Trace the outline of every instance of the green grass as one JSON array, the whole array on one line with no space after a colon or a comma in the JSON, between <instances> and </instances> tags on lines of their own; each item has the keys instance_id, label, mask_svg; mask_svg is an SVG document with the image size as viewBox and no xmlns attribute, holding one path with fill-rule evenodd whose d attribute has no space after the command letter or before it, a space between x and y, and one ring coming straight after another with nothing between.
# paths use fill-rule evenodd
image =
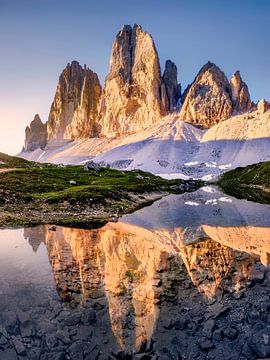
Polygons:
<instances>
[{"instance_id":1,"label":"green grass","mask_svg":"<svg viewBox=\"0 0 270 360\"><path fill-rule=\"evenodd\" d=\"M133 211L137 208L147 204L149 200L145 197L145 193L158 192L169 192L180 193L179 185L185 181L177 180L167 180L139 170L127 171L120 171L108 168L86 171L83 166L61 166L49 164L41 164L10 156L0 153L0 161L4 162L3 167L16 168L16 170L0 174L0 212L2 216L0 220L0 225L19 223L23 224L42 223L53 223L78 226L82 224L87 227L97 223L104 223L105 218ZM202 183L197 183L194 188L199 187Z\"/></svg>"},{"instance_id":2,"label":"green grass","mask_svg":"<svg viewBox=\"0 0 270 360\"><path fill-rule=\"evenodd\" d=\"M26 168L41 167L45 167L49 165L47 164L43 164L35 162L28 161L24 159L17 157L8 155L0 152L0 168ZM53 166L55 165L51 165L49 166Z\"/></svg>"},{"instance_id":3,"label":"green grass","mask_svg":"<svg viewBox=\"0 0 270 360\"><path fill-rule=\"evenodd\" d=\"M263 162L245 167L240 167L223 174L219 181L218 180L218 185L227 193L238 198L244 198L249 200L270 204L270 162Z\"/></svg>"}]
</instances>

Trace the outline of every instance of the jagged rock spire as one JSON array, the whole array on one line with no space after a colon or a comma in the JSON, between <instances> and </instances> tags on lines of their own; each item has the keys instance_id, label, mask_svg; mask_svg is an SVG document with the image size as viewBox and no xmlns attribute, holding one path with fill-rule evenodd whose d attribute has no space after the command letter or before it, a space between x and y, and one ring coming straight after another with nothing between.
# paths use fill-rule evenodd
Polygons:
<instances>
[{"instance_id":1,"label":"jagged rock spire","mask_svg":"<svg viewBox=\"0 0 270 360\"><path fill-rule=\"evenodd\" d=\"M26 127L25 132L25 139L24 150L28 152L34 151L35 150L39 148L44 149L47 143L47 129L46 124L42 123L39 114L36 114L33 120L30 124L30 125Z\"/></svg>"},{"instance_id":2,"label":"jagged rock spire","mask_svg":"<svg viewBox=\"0 0 270 360\"><path fill-rule=\"evenodd\" d=\"M248 87L244 81L242 79L239 71L236 71L233 75L230 82L233 107L233 109L234 113L245 112L251 109L252 107L252 103L251 101L249 92Z\"/></svg>"},{"instance_id":3,"label":"jagged rock spire","mask_svg":"<svg viewBox=\"0 0 270 360\"><path fill-rule=\"evenodd\" d=\"M175 109L181 96L181 86L178 82L177 77L177 68L175 64L170 60L167 60L165 65L165 69L163 75L163 80L165 87L166 94L167 98L166 109L171 112Z\"/></svg>"},{"instance_id":4,"label":"jagged rock spire","mask_svg":"<svg viewBox=\"0 0 270 360\"><path fill-rule=\"evenodd\" d=\"M77 61L74 61L70 64L68 64L61 74L59 80L54 98L49 115L47 128L49 140L75 139L86 138L93 136L96 130L96 122L98 114L98 107L102 91L97 74L95 73L85 66L83 69Z\"/></svg>"},{"instance_id":5,"label":"jagged rock spire","mask_svg":"<svg viewBox=\"0 0 270 360\"><path fill-rule=\"evenodd\" d=\"M180 113L180 118L187 121L207 127L209 127L223 120L227 119L231 116L233 108L232 103L230 85L226 75L222 72L218 66L211 62L204 65L189 88L185 95L183 106Z\"/></svg>"},{"instance_id":6,"label":"jagged rock spire","mask_svg":"<svg viewBox=\"0 0 270 360\"><path fill-rule=\"evenodd\" d=\"M109 73L106 78L100 112L100 125L102 129L102 134L106 136L116 136L136 132L160 120L161 116L165 115L167 111L161 95L162 80L158 55L154 42L150 34L142 30L141 26L135 24L132 28L130 25L124 25L116 37L112 47Z\"/></svg>"}]
</instances>

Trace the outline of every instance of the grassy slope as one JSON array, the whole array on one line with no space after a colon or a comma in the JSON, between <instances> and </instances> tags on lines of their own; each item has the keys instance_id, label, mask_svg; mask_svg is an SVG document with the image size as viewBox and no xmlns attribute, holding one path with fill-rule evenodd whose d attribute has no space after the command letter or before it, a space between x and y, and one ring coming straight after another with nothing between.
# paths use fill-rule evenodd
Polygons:
<instances>
[{"instance_id":1,"label":"grassy slope","mask_svg":"<svg viewBox=\"0 0 270 360\"><path fill-rule=\"evenodd\" d=\"M265 162L253 165L242 168L237 168L224 174L221 178L218 183L224 190L225 192L238 198L243 198L263 203L270 203L270 162Z\"/></svg>"},{"instance_id":2,"label":"grassy slope","mask_svg":"<svg viewBox=\"0 0 270 360\"><path fill-rule=\"evenodd\" d=\"M0 174L0 225L48 223L55 223L89 227L98 222L102 223L112 216L121 214L135 210L139 206L145 205L147 201L146 193L166 191L171 192L178 192L180 180L166 180L138 170L124 172L105 168L98 171L85 171L82 166L69 166L61 167L56 165L35 163L14 157L0 154L0 161L4 162L1 167L10 167L18 170ZM69 182L75 181L76 185Z\"/></svg>"}]
</instances>

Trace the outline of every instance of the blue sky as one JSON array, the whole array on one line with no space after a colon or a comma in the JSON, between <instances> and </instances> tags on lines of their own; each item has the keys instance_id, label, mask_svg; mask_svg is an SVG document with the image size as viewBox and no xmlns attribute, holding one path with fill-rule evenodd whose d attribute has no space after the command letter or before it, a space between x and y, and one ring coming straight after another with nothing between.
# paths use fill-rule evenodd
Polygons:
<instances>
[{"instance_id":1,"label":"blue sky","mask_svg":"<svg viewBox=\"0 0 270 360\"><path fill-rule=\"evenodd\" d=\"M102 83L107 72L112 41L123 24L141 24L144 30L149 31L154 38L163 70L166 59L170 59L178 65L179 80L184 88L192 80L203 64L210 60L219 65L229 78L235 70L239 70L247 83L254 102L263 97L270 99L270 0L264 0L98 0L0 0L0 151L15 153L22 148L25 126L32 120L35 113L40 113L42 120L46 122L59 75L66 63L75 59L97 72Z\"/></svg>"}]
</instances>

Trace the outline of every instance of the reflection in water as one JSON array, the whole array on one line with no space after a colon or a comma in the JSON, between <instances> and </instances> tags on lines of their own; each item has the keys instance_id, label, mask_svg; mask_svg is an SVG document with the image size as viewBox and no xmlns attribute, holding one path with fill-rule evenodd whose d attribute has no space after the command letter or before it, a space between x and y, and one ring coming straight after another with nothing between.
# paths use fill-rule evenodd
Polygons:
<instances>
[{"instance_id":1,"label":"reflection in water","mask_svg":"<svg viewBox=\"0 0 270 360\"><path fill-rule=\"evenodd\" d=\"M259 259L264 266L269 265L270 243L270 207L228 197L213 188L206 188L193 193L180 196L171 195L155 203L151 206L124 217L117 223L109 223L99 230L87 230L58 227L53 231L47 226L24 229L24 235L34 252L38 252L39 247L45 245L53 272L56 288L61 300L74 308L87 304L88 300L106 298L111 328L118 345L124 350L141 348L145 342L150 340L159 329L157 325L165 319L161 312L164 301L179 303L179 290L181 296L190 290L190 281L204 300L210 303L227 293L240 294L249 284ZM197 296L193 289L193 296Z\"/></svg>"},{"instance_id":2,"label":"reflection in water","mask_svg":"<svg viewBox=\"0 0 270 360\"><path fill-rule=\"evenodd\" d=\"M196 193L197 206L188 205L190 198L194 199L195 194L186 194L184 198L179 196L170 196L153 204L150 211L146 208L125 217L117 223L109 223L99 230L84 230L58 227L56 231L51 231L48 226L25 229L25 236L35 251L41 239L46 245L50 262L52 266L57 290L63 301L81 303L105 294L109 305L109 313L112 329L119 345L124 348L138 348L152 336L159 316L159 301L171 292L172 282L181 282L181 273L186 272L194 285L208 299L214 298L219 292L230 291L240 292L249 280L258 256L264 265L268 265L270 249L270 227L266 227L266 207L261 205L236 200L215 202L213 206L209 200L211 193L201 190Z\"/></svg>"}]
</instances>

